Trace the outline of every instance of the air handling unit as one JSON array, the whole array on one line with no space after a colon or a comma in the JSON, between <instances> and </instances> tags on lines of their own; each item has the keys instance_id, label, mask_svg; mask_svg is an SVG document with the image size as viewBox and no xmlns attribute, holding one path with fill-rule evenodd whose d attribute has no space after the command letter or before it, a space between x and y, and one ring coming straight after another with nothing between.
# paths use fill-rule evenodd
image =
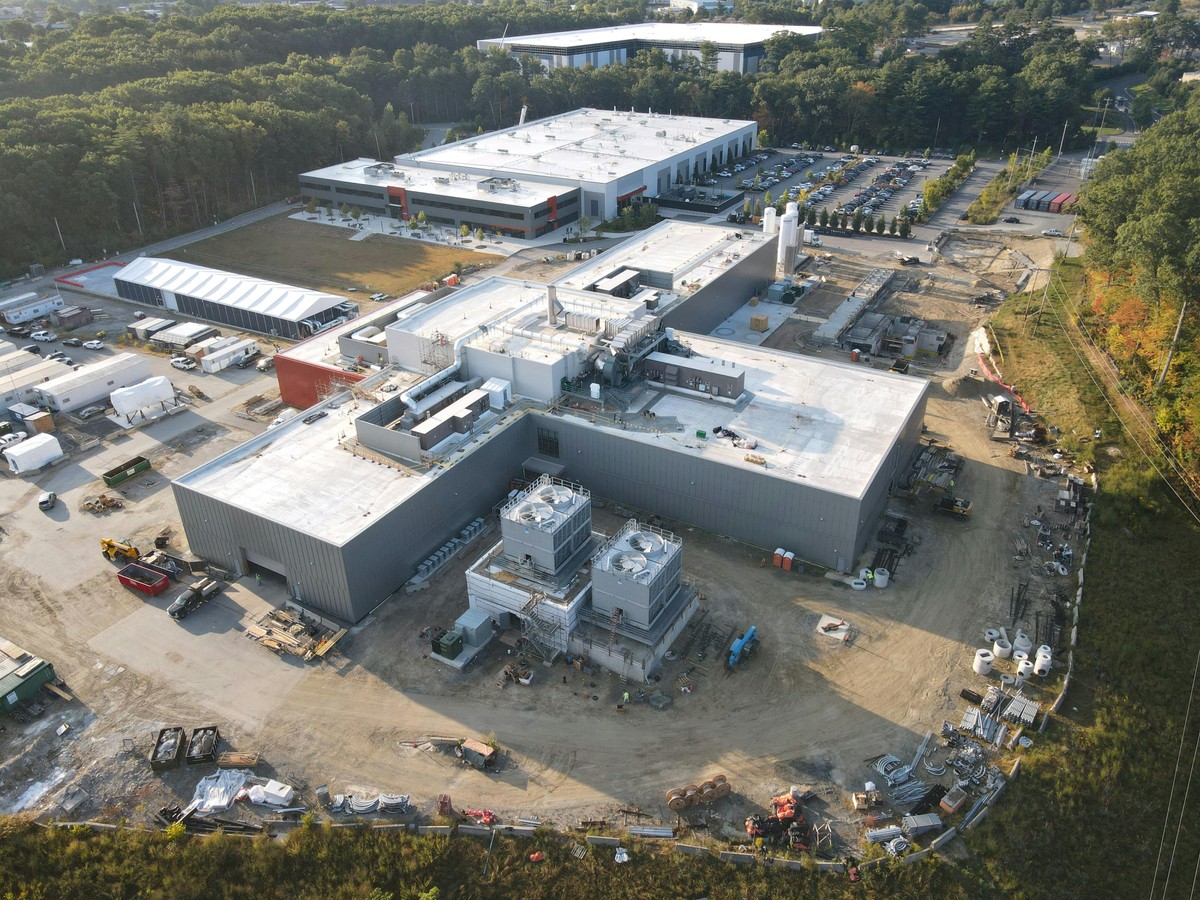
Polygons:
<instances>
[{"instance_id":1,"label":"air handling unit","mask_svg":"<svg viewBox=\"0 0 1200 900\"><path fill-rule=\"evenodd\" d=\"M590 493L581 487L554 480L544 474L524 492L509 501L501 512L501 533L504 556L519 567L545 575L556 575L590 539L591 520Z\"/></svg>"}]
</instances>

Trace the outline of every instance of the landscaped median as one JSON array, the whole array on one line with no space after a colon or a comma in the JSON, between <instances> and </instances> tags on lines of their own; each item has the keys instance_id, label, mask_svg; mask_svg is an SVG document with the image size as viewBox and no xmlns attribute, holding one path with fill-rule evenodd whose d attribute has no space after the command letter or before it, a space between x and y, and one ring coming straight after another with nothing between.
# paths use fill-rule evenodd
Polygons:
<instances>
[{"instance_id":1,"label":"landscaped median","mask_svg":"<svg viewBox=\"0 0 1200 900\"><path fill-rule=\"evenodd\" d=\"M1042 154L1026 159L1019 159L1018 154L1013 154L1007 164L984 189L978 198L970 204L966 212L966 219L973 225L988 225L994 223L1003 209L1017 194L1019 190L1037 176L1051 161L1053 157L1051 149L1047 148Z\"/></svg>"},{"instance_id":2,"label":"landscaped median","mask_svg":"<svg viewBox=\"0 0 1200 900\"><path fill-rule=\"evenodd\" d=\"M926 183L923 192L921 214L923 220L928 220L961 186L971 174L976 164L976 154L972 151L957 157L945 174Z\"/></svg>"}]
</instances>

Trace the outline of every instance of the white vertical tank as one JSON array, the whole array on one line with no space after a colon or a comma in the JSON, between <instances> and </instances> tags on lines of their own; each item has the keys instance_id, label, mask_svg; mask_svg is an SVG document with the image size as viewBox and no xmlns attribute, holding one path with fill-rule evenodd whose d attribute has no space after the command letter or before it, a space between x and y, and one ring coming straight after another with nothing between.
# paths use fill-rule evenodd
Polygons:
<instances>
[{"instance_id":1,"label":"white vertical tank","mask_svg":"<svg viewBox=\"0 0 1200 900\"><path fill-rule=\"evenodd\" d=\"M773 207L769 207L764 212L762 224L764 234L772 235L778 233L777 210Z\"/></svg>"},{"instance_id":2,"label":"white vertical tank","mask_svg":"<svg viewBox=\"0 0 1200 900\"><path fill-rule=\"evenodd\" d=\"M789 275L794 271L797 249L799 241L799 219L798 206L794 201L787 204L785 213L779 220L779 236L777 252L777 262L780 273L784 275Z\"/></svg>"}]
</instances>

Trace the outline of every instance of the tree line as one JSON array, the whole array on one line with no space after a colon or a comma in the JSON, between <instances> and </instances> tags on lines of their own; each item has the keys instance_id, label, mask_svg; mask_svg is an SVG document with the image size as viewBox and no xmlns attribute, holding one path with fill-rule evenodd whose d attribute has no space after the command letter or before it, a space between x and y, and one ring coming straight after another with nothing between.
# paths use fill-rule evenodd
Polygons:
<instances>
[{"instance_id":1,"label":"tree line","mask_svg":"<svg viewBox=\"0 0 1200 900\"><path fill-rule=\"evenodd\" d=\"M1124 384L1152 409L1160 433L1196 472L1200 459L1200 311L1200 150L1196 137L1200 132L1200 92L1192 87L1180 109L1163 117L1127 150L1106 154L1079 198L1087 236L1087 262L1092 272L1090 306L1081 311L1100 343L1119 368Z\"/></svg>"},{"instance_id":2,"label":"tree line","mask_svg":"<svg viewBox=\"0 0 1200 900\"><path fill-rule=\"evenodd\" d=\"M647 109L721 118L755 118L774 142L851 143L890 149L987 145L1008 149L1058 138L1066 123L1072 140L1091 96L1093 44L1077 41L1069 29L981 22L967 41L934 57L905 52L904 38L924 30L929 10L909 0L871 0L861 5L827 2L815 13L829 30L819 42L783 35L770 39L762 72L747 76L716 70L715 46L697 58L672 59L659 50L643 52L624 66L546 71L540 61L475 49L477 38L640 20L642 7L618 0L612 6L504 3L344 10L220 6L207 13L171 16L157 23L136 15L85 15L71 31L30 31L8 22L0 49L0 274L16 274L32 263L98 256L219 219L294 191L298 172L363 155L385 158L417 147L421 134L414 122L453 122L456 137L515 124L524 105L533 119L582 106Z\"/></svg>"}]
</instances>

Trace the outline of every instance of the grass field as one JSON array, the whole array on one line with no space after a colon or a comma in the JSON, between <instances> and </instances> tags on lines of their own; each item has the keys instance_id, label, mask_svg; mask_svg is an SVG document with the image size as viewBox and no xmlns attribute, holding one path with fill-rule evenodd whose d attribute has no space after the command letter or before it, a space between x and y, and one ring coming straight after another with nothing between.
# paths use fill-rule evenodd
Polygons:
<instances>
[{"instance_id":1,"label":"grass field","mask_svg":"<svg viewBox=\"0 0 1200 900\"><path fill-rule=\"evenodd\" d=\"M360 241L350 241L353 230L315 222L296 221L283 216L276 216L160 255L215 268L344 295L353 287L360 292L383 292L396 297L415 289L427 282L439 280L452 272L456 263L475 268L493 265L499 257L476 252L470 248L438 245L381 235Z\"/></svg>"}]
</instances>

